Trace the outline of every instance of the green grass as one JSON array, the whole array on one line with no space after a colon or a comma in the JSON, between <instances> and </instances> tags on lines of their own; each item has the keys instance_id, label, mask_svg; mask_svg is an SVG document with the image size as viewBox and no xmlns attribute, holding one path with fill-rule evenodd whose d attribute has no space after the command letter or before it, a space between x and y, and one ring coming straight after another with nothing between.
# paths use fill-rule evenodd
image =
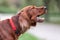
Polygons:
<instances>
[{"instance_id":1,"label":"green grass","mask_svg":"<svg viewBox=\"0 0 60 40\"><path fill-rule=\"evenodd\" d=\"M37 40L39 39L34 36L28 33L24 33L24 34L20 36L18 40Z\"/></svg>"}]
</instances>

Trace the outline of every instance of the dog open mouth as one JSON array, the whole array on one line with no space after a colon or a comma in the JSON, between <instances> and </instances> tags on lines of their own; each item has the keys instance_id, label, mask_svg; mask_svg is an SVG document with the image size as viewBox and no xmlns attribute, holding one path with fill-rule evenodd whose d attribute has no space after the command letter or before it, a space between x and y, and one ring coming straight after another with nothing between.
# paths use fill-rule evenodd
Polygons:
<instances>
[{"instance_id":1,"label":"dog open mouth","mask_svg":"<svg viewBox=\"0 0 60 40\"><path fill-rule=\"evenodd\" d=\"M37 17L37 22L41 22L40 23L44 21L46 19L43 17Z\"/></svg>"},{"instance_id":2,"label":"dog open mouth","mask_svg":"<svg viewBox=\"0 0 60 40\"><path fill-rule=\"evenodd\" d=\"M36 26L37 21L38 22L40 23L44 22L44 19L46 18L40 17L36 17L33 21L32 19L32 24L31 22L32 26Z\"/></svg>"}]
</instances>

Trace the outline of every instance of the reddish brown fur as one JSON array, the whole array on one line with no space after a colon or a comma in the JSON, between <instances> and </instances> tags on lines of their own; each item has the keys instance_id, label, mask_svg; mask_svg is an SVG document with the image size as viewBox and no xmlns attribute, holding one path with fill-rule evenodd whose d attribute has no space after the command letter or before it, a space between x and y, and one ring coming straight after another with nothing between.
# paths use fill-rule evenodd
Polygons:
<instances>
[{"instance_id":1,"label":"reddish brown fur","mask_svg":"<svg viewBox=\"0 0 60 40\"><path fill-rule=\"evenodd\" d=\"M15 26L16 26L18 32L19 30L19 33L17 35L15 32L12 28L9 20L11 19L8 19L0 21L0 40L17 40L19 36L20 35L30 28L31 26L35 26L37 21L37 19L38 16L40 15L40 16L44 14L46 12L46 8L45 10L44 6L39 7L33 6L28 6L24 8L19 12L19 13L11 18L13 21ZM38 20L42 20L40 19L38 19Z\"/></svg>"}]
</instances>

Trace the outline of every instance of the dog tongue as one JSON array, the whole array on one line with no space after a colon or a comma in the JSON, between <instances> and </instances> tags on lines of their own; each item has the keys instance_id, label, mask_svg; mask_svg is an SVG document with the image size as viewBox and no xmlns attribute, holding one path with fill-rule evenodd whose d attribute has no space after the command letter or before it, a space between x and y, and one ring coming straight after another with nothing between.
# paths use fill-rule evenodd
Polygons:
<instances>
[{"instance_id":1,"label":"dog tongue","mask_svg":"<svg viewBox=\"0 0 60 40\"><path fill-rule=\"evenodd\" d=\"M37 22L42 23L40 22L44 22L44 18L37 17Z\"/></svg>"}]
</instances>

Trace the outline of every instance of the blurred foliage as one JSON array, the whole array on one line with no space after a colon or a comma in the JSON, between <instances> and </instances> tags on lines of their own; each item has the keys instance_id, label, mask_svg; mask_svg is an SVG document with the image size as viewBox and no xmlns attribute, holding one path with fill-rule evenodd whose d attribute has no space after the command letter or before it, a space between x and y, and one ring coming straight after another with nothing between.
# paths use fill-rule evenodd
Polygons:
<instances>
[{"instance_id":1,"label":"blurred foliage","mask_svg":"<svg viewBox=\"0 0 60 40\"><path fill-rule=\"evenodd\" d=\"M42 0L26 0L25 3L26 1L26 5L34 5L39 6L43 4Z\"/></svg>"},{"instance_id":2,"label":"blurred foliage","mask_svg":"<svg viewBox=\"0 0 60 40\"><path fill-rule=\"evenodd\" d=\"M16 10L12 9L11 9L7 7L0 6L0 13L16 13L17 10L15 9Z\"/></svg>"}]
</instances>

